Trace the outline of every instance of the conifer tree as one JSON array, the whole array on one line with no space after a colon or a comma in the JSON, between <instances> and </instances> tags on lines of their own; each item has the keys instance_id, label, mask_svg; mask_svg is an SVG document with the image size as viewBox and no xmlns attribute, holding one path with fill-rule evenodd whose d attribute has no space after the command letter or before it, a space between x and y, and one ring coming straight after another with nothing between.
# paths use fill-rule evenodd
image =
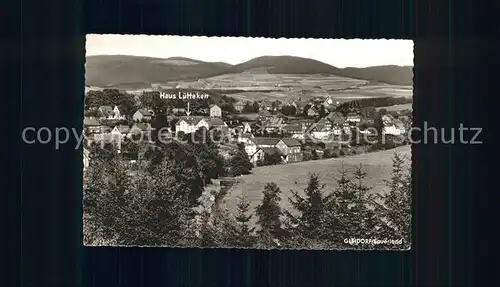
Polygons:
<instances>
[{"instance_id":1,"label":"conifer tree","mask_svg":"<svg viewBox=\"0 0 500 287\"><path fill-rule=\"evenodd\" d=\"M279 239L282 235L281 222L282 211L280 205L280 195L281 191L276 183L272 182L266 184L263 192L264 196L261 204L255 208L258 218L257 223L260 227L260 229L257 233L261 236L265 236L270 237L275 239Z\"/></svg>"},{"instance_id":2,"label":"conifer tree","mask_svg":"<svg viewBox=\"0 0 500 287\"><path fill-rule=\"evenodd\" d=\"M235 218L237 223L234 234L234 242L233 246L242 247L252 247L255 243L255 239L253 233L255 229L254 227L250 227L249 222L252 217L252 214L248 215L250 207L250 203L245 195L242 195L239 199L237 207L238 212Z\"/></svg>"},{"instance_id":3,"label":"conifer tree","mask_svg":"<svg viewBox=\"0 0 500 287\"><path fill-rule=\"evenodd\" d=\"M396 240L402 238L404 243L404 248L410 248L411 230L411 168L407 168L405 165L406 158L395 152L393 159L392 178L386 182L389 189L388 193L382 196L383 203L381 206L381 212L387 224L385 232L385 236Z\"/></svg>"},{"instance_id":4,"label":"conifer tree","mask_svg":"<svg viewBox=\"0 0 500 287\"><path fill-rule=\"evenodd\" d=\"M352 185L351 180L347 175L348 171L342 163L338 172L340 176L337 180L337 187L329 196L327 200L327 219L325 225L328 231L327 236L330 241L335 244L341 244L345 238L353 237L355 230L352 230L350 223L350 204L355 201L355 196L352 192Z\"/></svg>"},{"instance_id":5,"label":"conifer tree","mask_svg":"<svg viewBox=\"0 0 500 287\"><path fill-rule=\"evenodd\" d=\"M364 181L367 173L362 170L362 165L360 165L354 169L353 175L352 188L355 195L355 200L351 210L352 223L359 224L358 235L364 234L367 238L377 238L378 231L380 227L380 219L375 211L374 201L374 197L370 192L372 187L365 186Z\"/></svg>"},{"instance_id":6,"label":"conifer tree","mask_svg":"<svg viewBox=\"0 0 500 287\"><path fill-rule=\"evenodd\" d=\"M101 176L101 178L90 179L89 185L84 195L84 201L86 196L93 195L96 202L86 207L86 211L91 217L92 222L100 229L104 240L110 240L113 238L117 239L119 243L128 239L124 234L127 227L128 227L127 218L129 211L128 198L133 187L130 176L127 170L119 155L115 154L110 156L106 162L95 160L89 167L91 176Z\"/></svg>"},{"instance_id":7,"label":"conifer tree","mask_svg":"<svg viewBox=\"0 0 500 287\"><path fill-rule=\"evenodd\" d=\"M290 198L290 202L294 208L298 213L298 215L294 215L287 211L287 216L291 219L292 223L296 224L299 232L309 238L315 239L321 236L323 233L325 218L325 205L327 200L323 193L323 189L324 185L321 185L317 174L311 173L309 176L308 184L304 191L305 197L300 196L297 191L292 191L292 198Z\"/></svg>"},{"instance_id":8,"label":"conifer tree","mask_svg":"<svg viewBox=\"0 0 500 287\"><path fill-rule=\"evenodd\" d=\"M143 232L136 240L146 242L146 245L167 245L174 246L180 243L185 233L186 224L189 219L189 206L190 208L189 194L190 186L178 180L176 176L178 172L174 162L163 161L148 178L143 190L139 190L135 196L136 200L135 208L145 212L139 214L141 216L133 222L138 225L143 225L147 232Z\"/></svg>"}]
</instances>

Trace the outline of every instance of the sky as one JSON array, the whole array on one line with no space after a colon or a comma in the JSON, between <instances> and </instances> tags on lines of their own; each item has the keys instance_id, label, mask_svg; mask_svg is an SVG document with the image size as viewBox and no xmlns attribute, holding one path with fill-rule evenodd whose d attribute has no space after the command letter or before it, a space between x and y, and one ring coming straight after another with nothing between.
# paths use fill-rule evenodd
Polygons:
<instances>
[{"instance_id":1,"label":"sky","mask_svg":"<svg viewBox=\"0 0 500 287\"><path fill-rule=\"evenodd\" d=\"M413 66L413 40L372 40L354 39L350 40L340 39L286 39L230 37L157 36L141 35L103 35L89 34L86 39L86 55L127 55L163 58L176 57L185 57L208 62L224 62L235 65L259 56L272 56L287 55L314 59L340 68L351 67L364 67L386 65Z\"/></svg>"}]
</instances>

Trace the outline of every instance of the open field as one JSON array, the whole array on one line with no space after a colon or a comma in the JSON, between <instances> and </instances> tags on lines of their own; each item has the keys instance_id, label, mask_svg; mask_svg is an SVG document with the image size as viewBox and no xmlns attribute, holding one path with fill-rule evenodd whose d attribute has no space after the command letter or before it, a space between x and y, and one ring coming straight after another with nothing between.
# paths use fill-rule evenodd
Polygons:
<instances>
[{"instance_id":1,"label":"open field","mask_svg":"<svg viewBox=\"0 0 500 287\"><path fill-rule=\"evenodd\" d=\"M339 89L343 89L365 85L368 81L342 77L333 75L313 74L271 74L266 71L259 70L257 71L248 71L240 73L225 74L196 81L184 81L178 82L179 85L188 87L195 86L213 89L238 89L250 91L267 90L286 90L295 89L299 90L320 89L324 90Z\"/></svg>"},{"instance_id":2,"label":"open field","mask_svg":"<svg viewBox=\"0 0 500 287\"><path fill-rule=\"evenodd\" d=\"M239 197L244 191L250 202L252 210L261 202L263 186L268 182L276 182L282 191L282 199L281 204L282 208L287 209L291 208L288 198L291 194L290 189L301 192L306 187L308 178L308 173L312 172L318 173L321 183L325 184L325 192L335 189L337 185L335 180L339 175L337 171L343 162L345 168L350 170L362 163L364 171L367 172L366 184L373 187L372 192L377 193L383 192L385 188L384 179L389 179L391 174L392 164L392 157L395 151L409 158L411 157L411 146L403 146L395 149L351 156L346 157L296 163L273 166L257 167L252 170L252 174L239 177L241 181L231 188L226 198L226 207L234 214Z\"/></svg>"},{"instance_id":3,"label":"open field","mask_svg":"<svg viewBox=\"0 0 500 287\"><path fill-rule=\"evenodd\" d=\"M388 111L395 111L408 110L412 110L412 103L410 103L406 104L397 105L382 107L378 107L377 110L384 109L386 109Z\"/></svg>"}]
</instances>

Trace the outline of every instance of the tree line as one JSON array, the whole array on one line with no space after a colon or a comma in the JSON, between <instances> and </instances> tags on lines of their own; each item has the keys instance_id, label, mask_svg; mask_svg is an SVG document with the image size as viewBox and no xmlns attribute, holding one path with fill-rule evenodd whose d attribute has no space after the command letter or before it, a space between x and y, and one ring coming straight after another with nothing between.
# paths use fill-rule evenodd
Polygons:
<instances>
[{"instance_id":1,"label":"tree line","mask_svg":"<svg viewBox=\"0 0 500 287\"><path fill-rule=\"evenodd\" d=\"M122 159L123 154L118 154L111 148L93 147L91 151L91 163L84 175L84 240L89 245L141 245L156 246L161 245L178 246L272 248L353 248L343 240L351 238L403 239L402 245L357 246L357 248L408 248L410 243L411 174L402 156L394 155L392 177L386 182L387 194L378 196L372 195L370 187L364 184L366 174L360 165L349 177L348 171L342 168L337 179L337 187L328 193L316 174L309 174L307 186L302 193L293 190L289 200L293 210L283 210L280 205L282 191L276 183L270 182L264 185L262 202L252 210L247 196L240 197L235 215L231 214L224 208L213 203L215 198L224 196L216 193L207 195L204 191L206 185L226 172L224 167L225 163L229 165L230 174L248 173L250 167L239 156L244 150L239 149L232 154L228 163L216 153L215 144L178 143L174 142L161 146L140 147L143 158L138 169L131 170ZM251 224L253 218L257 224Z\"/></svg>"}]
</instances>

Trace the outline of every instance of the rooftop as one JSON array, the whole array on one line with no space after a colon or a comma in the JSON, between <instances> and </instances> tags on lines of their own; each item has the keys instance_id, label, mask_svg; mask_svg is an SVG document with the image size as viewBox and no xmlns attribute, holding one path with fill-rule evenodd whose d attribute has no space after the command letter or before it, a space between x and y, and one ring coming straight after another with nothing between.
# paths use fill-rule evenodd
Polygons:
<instances>
[{"instance_id":1,"label":"rooftop","mask_svg":"<svg viewBox=\"0 0 500 287\"><path fill-rule=\"evenodd\" d=\"M255 137L251 139L257 146L264 145L271 145L273 146L277 144L280 140L279 138L265 137Z\"/></svg>"}]
</instances>

